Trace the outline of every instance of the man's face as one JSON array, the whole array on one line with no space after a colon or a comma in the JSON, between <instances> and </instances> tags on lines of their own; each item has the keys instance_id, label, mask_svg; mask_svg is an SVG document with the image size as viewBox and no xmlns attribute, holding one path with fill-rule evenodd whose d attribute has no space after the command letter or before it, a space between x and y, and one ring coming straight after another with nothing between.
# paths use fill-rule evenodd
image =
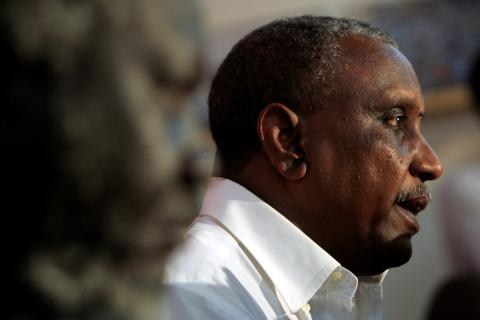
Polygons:
<instances>
[{"instance_id":1,"label":"man's face","mask_svg":"<svg viewBox=\"0 0 480 320\"><path fill-rule=\"evenodd\" d=\"M344 51L339 63L335 66L336 74L331 84L334 91L325 110L304 116L305 130L304 151L307 164L307 173L300 188L293 191L298 199L300 214L296 223L313 239L347 268L359 275L380 273L388 268L405 263L411 256L411 238L420 228L415 214L425 207L429 199L422 182L438 178L442 171L439 160L420 132L424 106L423 100L417 78L408 60L396 49L390 45L369 38L347 37L340 44Z\"/></svg>"}]
</instances>

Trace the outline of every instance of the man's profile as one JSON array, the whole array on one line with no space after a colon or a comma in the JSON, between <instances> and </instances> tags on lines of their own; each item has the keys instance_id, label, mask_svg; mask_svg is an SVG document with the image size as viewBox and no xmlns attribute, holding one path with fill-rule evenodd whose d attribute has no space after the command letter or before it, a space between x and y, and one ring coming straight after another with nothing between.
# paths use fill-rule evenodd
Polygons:
<instances>
[{"instance_id":1,"label":"man's profile","mask_svg":"<svg viewBox=\"0 0 480 320\"><path fill-rule=\"evenodd\" d=\"M318 319L381 318L381 281L384 270L406 263L412 254L411 237L420 230L416 215L427 206L430 198L424 182L438 178L442 173L441 163L419 130L425 110L420 87L413 68L393 40L379 29L359 21L326 17L303 16L275 21L253 31L235 45L220 67L213 81L209 98L210 125L221 163L219 176L211 180L199 215L188 232L186 242L170 262L167 272L168 299L173 318L212 319Z\"/></svg>"}]
</instances>

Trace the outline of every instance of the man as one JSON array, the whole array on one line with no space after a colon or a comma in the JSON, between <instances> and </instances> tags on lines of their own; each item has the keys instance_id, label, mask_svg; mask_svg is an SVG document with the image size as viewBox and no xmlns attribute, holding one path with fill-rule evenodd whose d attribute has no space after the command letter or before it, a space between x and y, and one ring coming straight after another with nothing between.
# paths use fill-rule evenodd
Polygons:
<instances>
[{"instance_id":1,"label":"man","mask_svg":"<svg viewBox=\"0 0 480 320\"><path fill-rule=\"evenodd\" d=\"M439 160L420 132L421 121L425 111L420 88L415 73L392 39L376 28L358 21L325 17L304 16L275 21L252 32L235 45L219 69L213 81L209 99L211 129L222 163L220 176L211 180L199 216L190 229L185 244L167 266L168 301L172 319L380 319L381 281L385 270L405 263L411 256L411 237L420 230L416 216L428 203L430 198L423 182L438 178L442 172Z\"/></svg>"}]
</instances>

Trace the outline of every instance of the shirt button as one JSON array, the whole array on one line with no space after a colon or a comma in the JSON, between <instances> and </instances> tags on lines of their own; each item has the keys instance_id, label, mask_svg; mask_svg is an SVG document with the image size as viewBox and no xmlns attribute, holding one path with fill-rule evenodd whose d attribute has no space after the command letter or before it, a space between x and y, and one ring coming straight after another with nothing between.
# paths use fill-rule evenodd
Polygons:
<instances>
[{"instance_id":1,"label":"shirt button","mask_svg":"<svg viewBox=\"0 0 480 320\"><path fill-rule=\"evenodd\" d=\"M340 282L338 281L342 280L343 276L341 272L337 271L336 271L332 273L332 280L336 282Z\"/></svg>"},{"instance_id":2,"label":"shirt button","mask_svg":"<svg viewBox=\"0 0 480 320\"><path fill-rule=\"evenodd\" d=\"M310 305L307 303L304 305L303 305L302 309L305 313L309 313L311 309Z\"/></svg>"}]
</instances>

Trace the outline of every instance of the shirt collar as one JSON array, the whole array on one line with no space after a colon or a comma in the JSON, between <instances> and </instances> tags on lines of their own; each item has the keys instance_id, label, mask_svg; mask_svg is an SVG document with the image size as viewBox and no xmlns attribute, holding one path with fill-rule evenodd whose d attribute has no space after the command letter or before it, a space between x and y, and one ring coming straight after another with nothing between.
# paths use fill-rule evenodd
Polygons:
<instances>
[{"instance_id":1,"label":"shirt collar","mask_svg":"<svg viewBox=\"0 0 480 320\"><path fill-rule=\"evenodd\" d=\"M268 275L292 312L297 312L304 304L308 302L329 276L340 264L298 228L277 211L252 193L240 185L230 180L222 178L212 178L209 183L200 214L211 216L219 221L246 247Z\"/></svg>"}]
</instances>

